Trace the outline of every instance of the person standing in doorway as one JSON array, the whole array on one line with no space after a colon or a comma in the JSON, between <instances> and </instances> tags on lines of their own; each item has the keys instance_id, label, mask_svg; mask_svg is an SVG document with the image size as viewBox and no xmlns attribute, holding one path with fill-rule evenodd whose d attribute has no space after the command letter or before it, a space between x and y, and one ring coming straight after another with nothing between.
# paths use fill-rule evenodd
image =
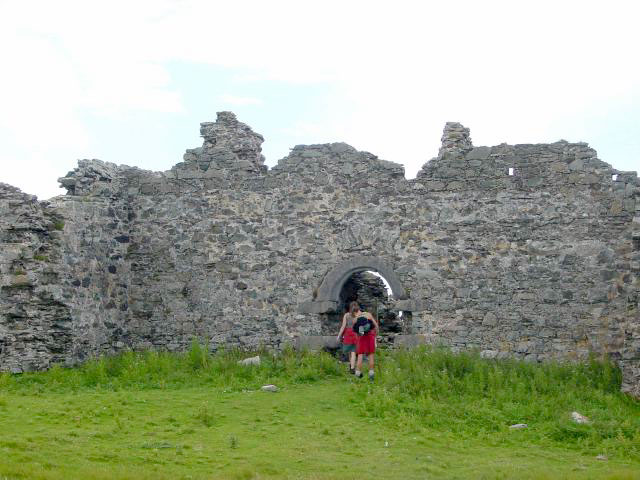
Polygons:
<instances>
[{"instance_id":1,"label":"person standing in doorway","mask_svg":"<svg viewBox=\"0 0 640 480\"><path fill-rule=\"evenodd\" d=\"M355 373L356 377L362 378L362 367L363 357L366 353L368 357L369 369L369 378L372 382L374 378L374 360L376 345L376 337L379 327L376 319L368 312L361 311L359 305L354 315L356 319L353 328L357 336L356 351L357 357L357 361Z\"/></svg>"},{"instance_id":2,"label":"person standing in doorway","mask_svg":"<svg viewBox=\"0 0 640 480\"><path fill-rule=\"evenodd\" d=\"M350 367L350 373L355 373L356 353L356 349L357 337L353 329L353 325L356 320L355 312L360 310L357 302L353 301L349 304L349 310L344 314L341 327L337 337L338 342L340 342L342 338L343 352L348 355Z\"/></svg>"}]
</instances>

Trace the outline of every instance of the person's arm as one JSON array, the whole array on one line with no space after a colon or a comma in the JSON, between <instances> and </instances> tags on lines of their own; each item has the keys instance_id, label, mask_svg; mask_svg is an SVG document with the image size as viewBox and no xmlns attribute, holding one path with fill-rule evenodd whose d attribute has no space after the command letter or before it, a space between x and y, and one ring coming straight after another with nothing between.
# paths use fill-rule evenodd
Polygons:
<instances>
[{"instance_id":1,"label":"person's arm","mask_svg":"<svg viewBox=\"0 0 640 480\"><path fill-rule=\"evenodd\" d=\"M337 336L337 341L340 342L341 337L346 326L346 313L343 317L343 319L341 327L339 332Z\"/></svg>"},{"instance_id":2,"label":"person's arm","mask_svg":"<svg viewBox=\"0 0 640 480\"><path fill-rule=\"evenodd\" d=\"M369 313L369 317L372 321L375 327L376 332L376 336L378 334L379 330L379 326L377 321L373 316L373 315Z\"/></svg>"}]
</instances>

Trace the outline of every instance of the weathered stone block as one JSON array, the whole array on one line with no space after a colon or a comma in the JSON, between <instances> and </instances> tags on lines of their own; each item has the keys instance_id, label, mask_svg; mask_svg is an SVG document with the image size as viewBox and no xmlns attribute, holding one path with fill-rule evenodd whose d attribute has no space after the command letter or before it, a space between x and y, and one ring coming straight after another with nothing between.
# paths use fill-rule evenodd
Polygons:
<instances>
[{"instance_id":1,"label":"weathered stone block","mask_svg":"<svg viewBox=\"0 0 640 480\"><path fill-rule=\"evenodd\" d=\"M325 300L323 301L309 301L300 303L298 310L299 313L311 314L330 313L337 311L338 306L337 302L333 301Z\"/></svg>"}]
</instances>

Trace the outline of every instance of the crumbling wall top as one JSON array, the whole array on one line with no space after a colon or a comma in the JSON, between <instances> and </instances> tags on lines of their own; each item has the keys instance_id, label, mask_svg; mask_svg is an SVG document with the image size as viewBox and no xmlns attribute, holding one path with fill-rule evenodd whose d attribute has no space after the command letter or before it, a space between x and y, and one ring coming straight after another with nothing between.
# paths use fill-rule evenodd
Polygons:
<instances>
[{"instance_id":1,"label":"crumbling wall top","mask_svg":"<svg viewBox=\"0 0 640 480\"><path fill-rule=\"evenodd\" d=\"M66 176L57 179L61 186L67 190L67 195L103 195L109 193L113 190L114 182L117 182L122 172L130 167L116 165L115 163L107 162L95 159L90 160L86 159L78 160L78 166L72 171L68 172Z\"/></svg>"},{"instance_id":2,"label":"crumbling wall top","mask_svg":"<svg viewBox=\"0 0 640 480\"><path fill-rule=\"evenodd\" d=\"M175 166L172 170L178 172L198 171L205 172L210 169L223 169L250 172L261 172L266 170L264 163L265 159L261 152L261 146L264 141L263 136L255 132L247 125L238 121L234 113L225 111L218 112L216 122L207 122L201 123L200 132L204 139L202 147L187 150L184 156L184 162Z\"/></svg>"},{"instance_id":3,"label":"crumbling wall top","mask_svg":"<svg viewBox=\"0 0 640 480\"><path fill-rule=\"evenodd\" d=\"M367 181L387 181L391 179L404 179L404 167L400 164L383 160L368 152L359 151L345 143L333 143L329 144L309 145L298 145L293 148L288 156L280 160L271 172L276 176L288 175L289 179L292 175L304 182L310 178L331 177L331 184L338 184L349 183L356 179Z\"/></svg>"},{"instance_id":4,"label":"crumbling wall top","mask_svg":"<svg viewBox=\"0 0 640 480\"><path fill-rule=\"evenodd\" d=\"M426 163L418 173L417 181L432 191L470 191L516 189L527 189L585 188L604 191L635 188L637 184L637 175L633 172L620 172L598 158L597 152L586 143L582 142L571 143L564 140L548 144L519 144L515 145L503 144L491 147L484 146L474 147L469 136L469 129L458 123L448 122L445 126L438 156Z\"/></svg>"},{"instance_id":5,"label":"crumbling wall top","mask_svg":"<svg viewBox=\"0 0 640 480\"><path fill-rule=\"evenodd\" d=\"M263 137L238 120L232 112L219 112L216 121L201 123L202 147L187 150L182 161L166 172L152 172L95 160L80 160L77 168L58 181L72 195L113 196L143 194L176 193L215 189L232 185L243 188L274 187L281 185L367 185L394 190L414 183L416 188L431 191L473 191L510 189L559 188L569 185L605 190L631 188L639 183L634 172L620 172L598 158L595 150L585 143L571 143L564 141L548 144L502 145L473 147L469 129L456 122L446 122L438 156L425 164L414 181L405 181L404 167L400 164L383 160L368 152L360 151L345 143L310 145L297 145L268 172L261 150Z\"/></svg>"},{"instance_id":6,"label":"crumbling wall top","mask_svg":"<svg viewBox=\"0 0 640 480\"><path fill-rule=\"evenodd\" d=\"M457 156L465 154L473 149L473 145L470 136L470 129L457 122L446 122L441 140L442 144L438 156L441 158L448 156Z\"/></svg>"}]
</instances>

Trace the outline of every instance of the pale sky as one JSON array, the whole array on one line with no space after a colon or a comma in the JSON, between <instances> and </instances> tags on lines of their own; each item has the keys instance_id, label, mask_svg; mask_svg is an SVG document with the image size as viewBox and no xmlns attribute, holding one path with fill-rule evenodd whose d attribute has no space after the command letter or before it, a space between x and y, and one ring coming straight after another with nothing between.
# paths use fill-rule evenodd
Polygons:
<instances>
[{"instance_id":1,"label":"pale sky","mask_svg":"<svg viewBox=\"0 0 640 480\"><path fill-rule=\"evenodd\" d=\"M0 179L42 199L63 193L55 180L74 168L79 158L93 158L160 171L180 162L185 149L201 145L199 122L215 120L217 111L230 110L266 138L262 149L271 167L295 145L341 141L404 165L410 179L438 150L445 121L458 121L470 128L474 145L554 142L558 140L585 141L597 150L600 158L620 170L640 170L640 2L632 1L398 1L203 1L191 0L63 1L0 0Z\"/></svg>"}]
</instances>

